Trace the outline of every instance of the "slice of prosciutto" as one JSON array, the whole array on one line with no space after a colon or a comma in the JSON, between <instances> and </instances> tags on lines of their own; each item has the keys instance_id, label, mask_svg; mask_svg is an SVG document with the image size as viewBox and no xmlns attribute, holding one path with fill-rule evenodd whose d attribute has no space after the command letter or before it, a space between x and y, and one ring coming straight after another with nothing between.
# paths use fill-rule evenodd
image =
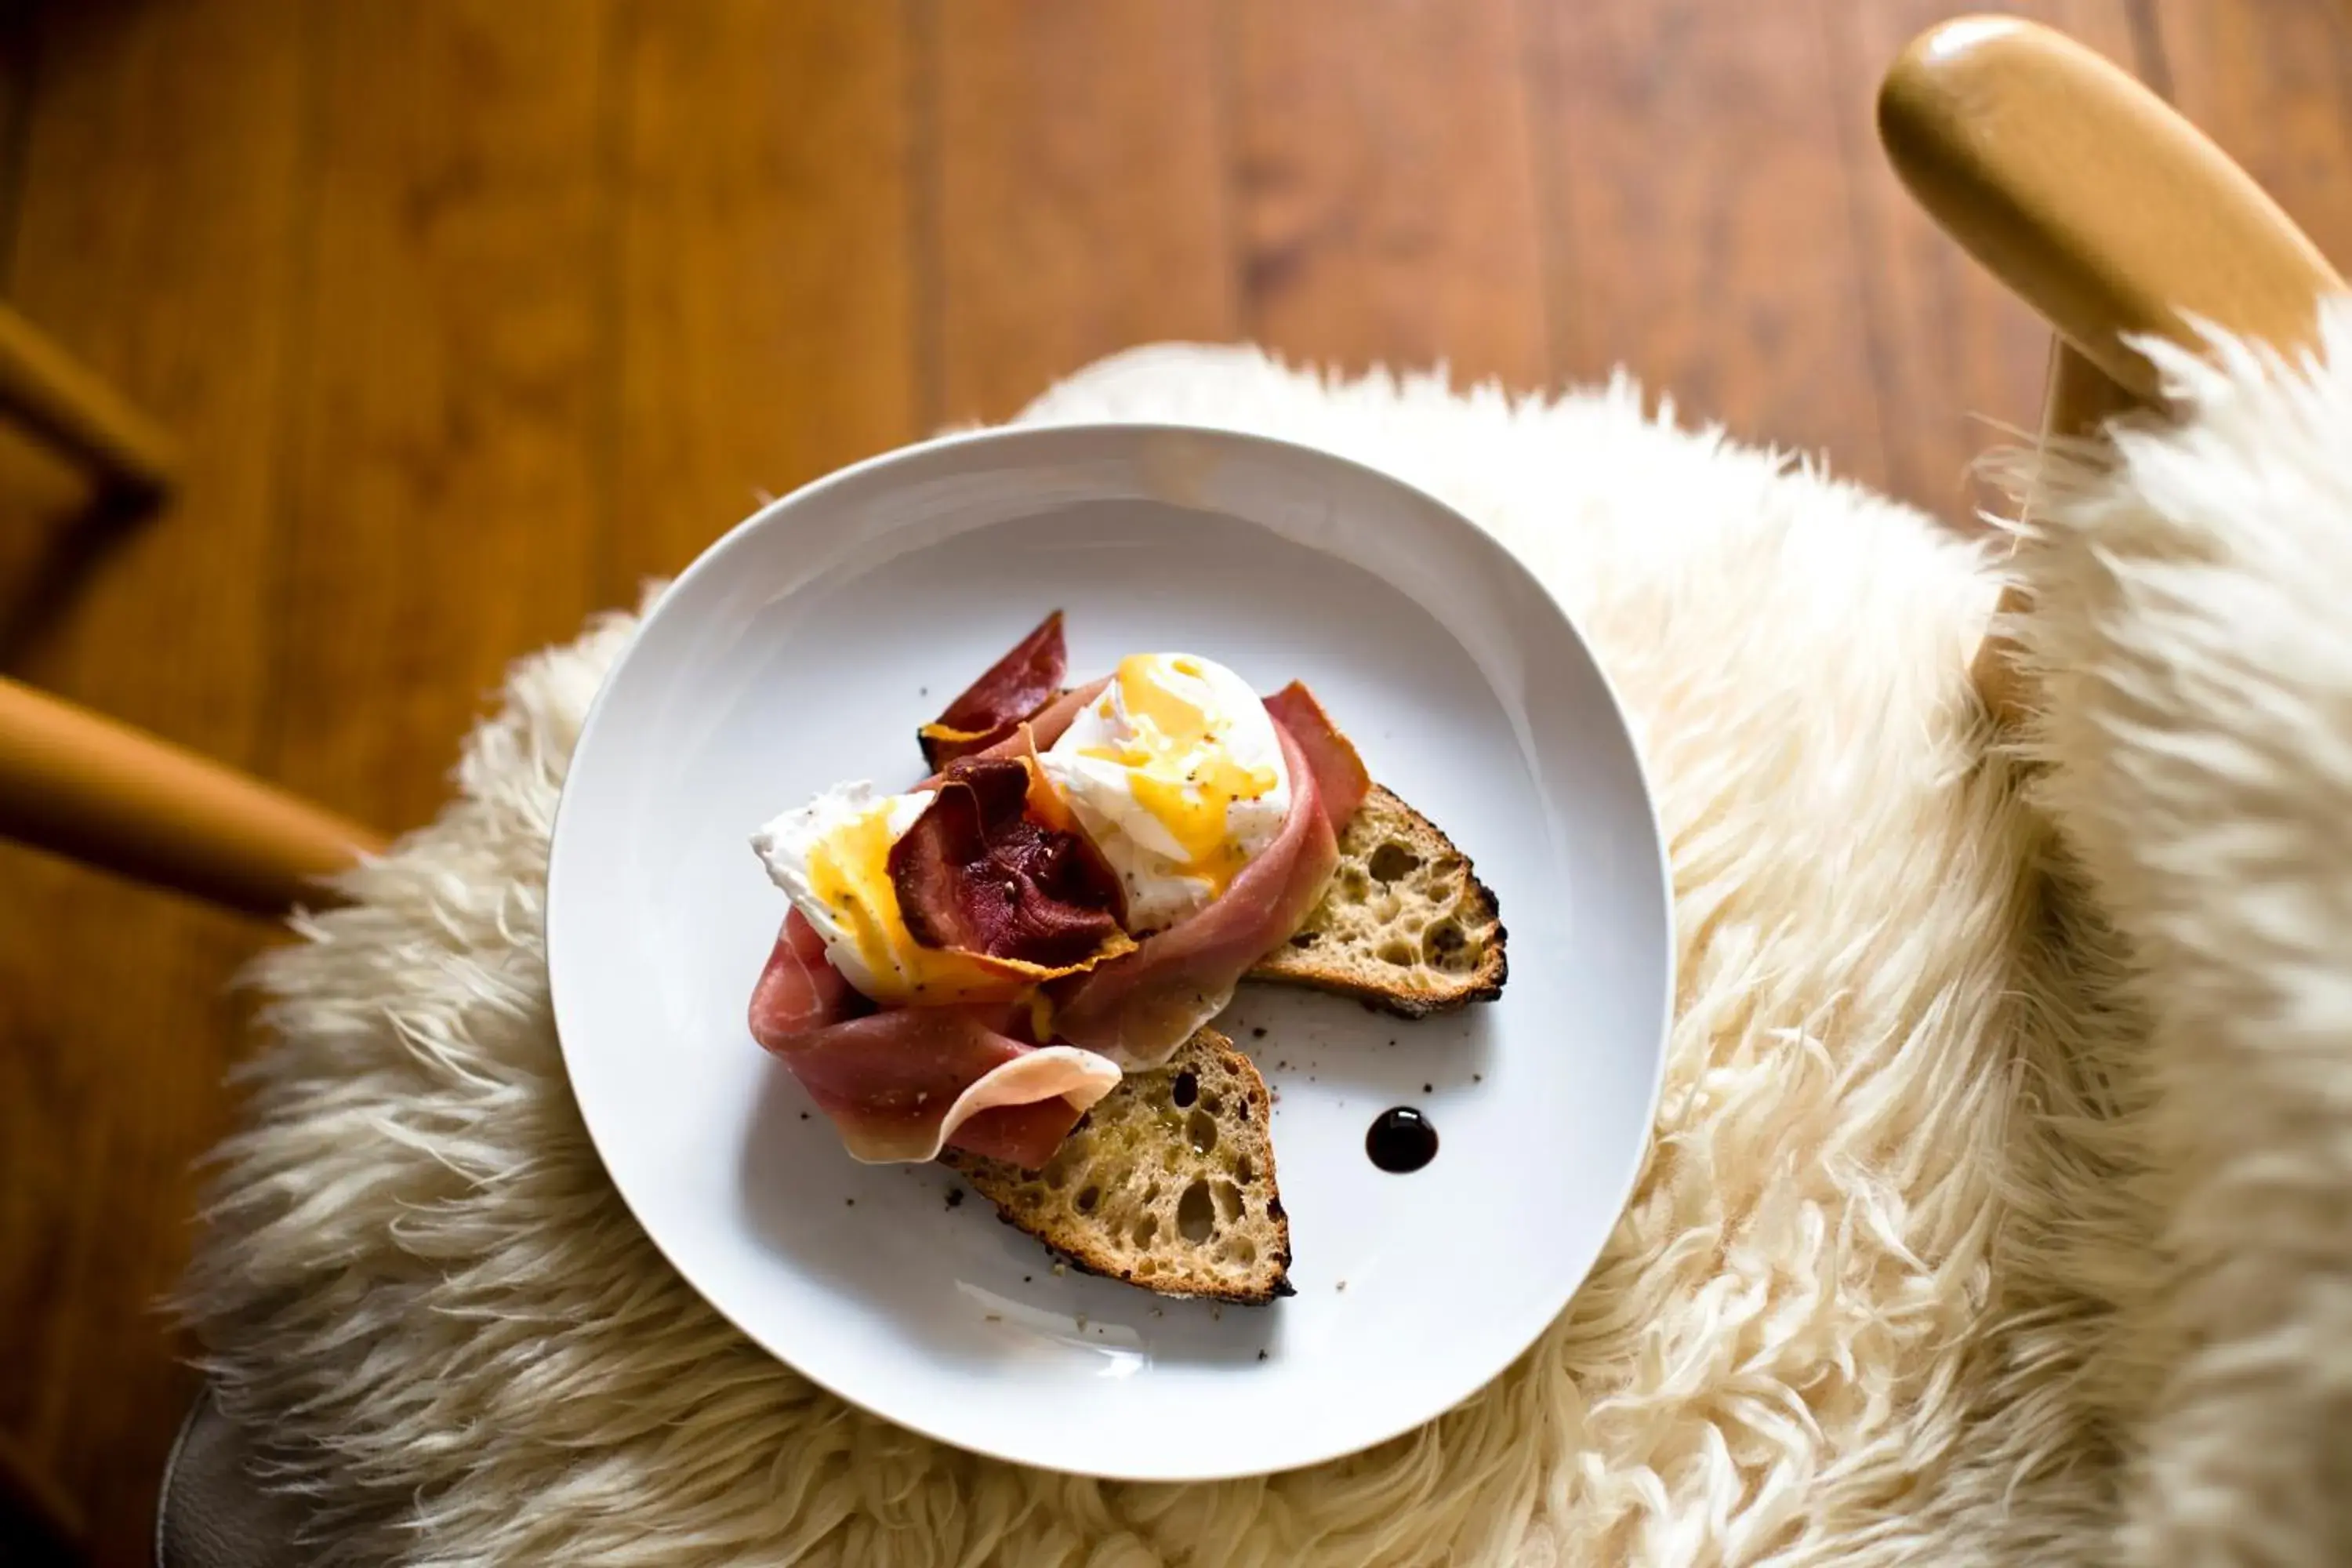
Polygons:
<instances>
[{"instance_id":1,"label":"slice of prosciutto","mask_svg":"<svg viewBox=\"0 0 2352 1568\"><path fill-rule=\"evenodd\" d=\"M965 1005L877 1010L845 984L825 958L823 937L795 910L787 919L753 995L749 1022L755 1040L782 1060L836 1128L849 1154L865 1163L924 1162L948 1145L1033 1170L1045 1163L1083 1113L1120 1081L1120 1068L1097 1053L1071 1046L1033 1046L1014 1037L1015 1011L1003 1005Z\"/></svg>"},{"instance_id":2,"label":"slice of prosciutto","mask_svg":"<svg viewBox=\"0 0 2352 1568\"><path fill-rule=\"evenodd\" d=\"M1331 722L1317 699L1303 683L1295 680L1264 702L1271 718L1297 742L1316 780L1326 814L1332 821L1335 832L1343 832L1370 791L1371 780L1355 748Z\"/></svg>"},{"instance_id":3,"label":"slice of prosciutto","mask_svg":"<svg viewBox=\"0 0 2352 1568\"><path fill-rule=\"evenodd\" d=\"M1082 710L1109 687L1109 678L1102 678L1059 695L1028 720L1015 725L1011 733L982 749L967 754L976 759L1034 758L1061 738ZM945 775L943 771L936 772L916 788L936 786Z\"/></svg>"},{"instance_id":4,"label":"slice of prosciutto","mask_svg":"<svg viewBox=\"0 0 2352 1568\"><path fill-rule=\"evenodd\" d=\"M961 757L982 752L1011 736L1018 725L1047 706L1060 689L1067 665L1062 613L1056 609L947 707L939 719L919 728L918 735L927 763L936 770Z\"/></svg>"},{"instance_id":5,"label":"slice of prosciutto","mask_svg":"<svg viewBox=\"0 0 2352 1568\"><path fill-rule=\"evenodd\" d=\"M1295 684L1266 704L1276 723L1292 787L1291 810L1278 836L1207 907L1141 942L1135 952L1069 982L1057 993L1053 1029L1057 1037L1096 1051L1132 1071L1158 1068L1191 1035L1225 1008L1244 973L1290 937L1317 906L1339 861L1337 838L1363 800L1370 783L1352 747L1333 727L1304 687Z\"/></svg>"},{"instance_id":6,"label":"slice of prosciutto","mask_svg":"<svg viewBox=\"0 0 2352 1568\"><path fill-rule=\"evenodd\" d=\"M1075 831L1050 791L1040 791L1030 763L1021 758L972 757L950 763L923 812L892 847L887 862L902 919L914 940L928 947L1065 971L1133 947L1122 925L1123 892L1119 880L1082 834ZM1039 821L1031 807L1039 795L1061 820Z\"/></svg>"}]
</instances>

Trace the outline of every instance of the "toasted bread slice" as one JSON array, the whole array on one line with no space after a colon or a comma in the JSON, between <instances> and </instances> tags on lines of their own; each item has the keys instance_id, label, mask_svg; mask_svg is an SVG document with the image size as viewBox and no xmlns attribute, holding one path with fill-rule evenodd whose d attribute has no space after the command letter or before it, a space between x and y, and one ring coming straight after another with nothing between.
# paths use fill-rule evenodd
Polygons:
<instances>
[{"instance_id":1,"label":"toasted bread slice","mask_svg":"<svg viewBox=\"0 0 2352 1568\"><path fill-rule=\"evenodd\" d=\"M1499 997L1507 978L1506 935L1494 894L1475 876L1471 863L1435 826L1387 789L1375 785L1340 838L1340 862L1324 899L1287 944L1251 970L1253 979L1304 984L1350 995L1401 1016L1416 1018Z\"/></svg>"},{"instance_id":2,"label":"toasted bread slice","mask_svg":"<svg viewBox=\"0 0 2352 1568\"><path fill-rule=\"evenodd\" d=\"M1289 1226L1278 1194L1269 1127L1272 1099L1259 1073L1225 1037L1204 1027L1179 1048L1162 1070L1129 1076L1088 1111L1042 1170L1033 1173L950 1149L940 1156L998 1208L1000 1216L1085 1269L1165 1295L1255 1304L1291 1294Z\"/></svg>"}]
</instances>

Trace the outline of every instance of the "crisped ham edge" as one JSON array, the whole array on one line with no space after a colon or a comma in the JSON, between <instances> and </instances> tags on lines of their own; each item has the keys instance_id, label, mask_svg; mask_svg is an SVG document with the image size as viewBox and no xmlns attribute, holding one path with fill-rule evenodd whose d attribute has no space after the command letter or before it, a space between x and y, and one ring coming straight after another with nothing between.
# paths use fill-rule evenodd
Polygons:
<instances>
[{"instance_id":1,"label":"crisped ham edge","mask_svg":"<svg viewBox=\"0 0 2352 1568\"><path fill-rule=\"evenodd\" d=\"M1103 678L1061 694L1003 739L971 755L988 759L1034 755L1052 746L1068 729L1083 708L1108 689L1110 679ZM940 775L936 772L916 787L922 788L937 783Z\"/></svg>"},{"instance_id":2,"label":"crisped ham edge","mask_svg":"<svg viewBox=\"0 0 2352 1568\"><path fill-rule=\"evenodd\" d=\"M921 726L917 734L927 763L935 769L1008 738L1019 724L1033 718L1051 701L1067 668L1062 611L1055 609L950 704L938 720Z\"/></svg>"}]
</instances>

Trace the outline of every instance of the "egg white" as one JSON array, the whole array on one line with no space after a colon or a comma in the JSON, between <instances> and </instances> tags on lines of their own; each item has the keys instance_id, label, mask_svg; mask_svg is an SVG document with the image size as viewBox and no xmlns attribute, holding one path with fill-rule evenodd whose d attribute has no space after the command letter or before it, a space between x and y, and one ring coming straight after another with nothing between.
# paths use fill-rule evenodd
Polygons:
<instances>
[{"instance_id":1,"label":"egg white","mask_svg":"<svg viewBox=\"0 0 2352 1568\"><path fill-rule=\"evenodd\" d=\"M1129 710L1121 681L1114 679L1102 698L1086 706L1040 762L1046 777L1070 806L1093 844L1125 885L1129 931L1138 936L1170 926L1207 905L1220 889L1210 879L1188 873L1186 847L1161 820L1137 799L1134 767L1087 752L1124 750L1138 739L1139 724ZM1216 750L1244 770L1271 770L1274 786L1254 798L1234 799L1224 809L1225 843L1244 862L1262 853L1279 834L1291 808L1291 780L1274 722L1255 690L1230 668L1196 655L1143 655L1150 679L1203 711L1209 721L1206 741L1166 759L1180 776Z\"/></svg>"}]
</instances>

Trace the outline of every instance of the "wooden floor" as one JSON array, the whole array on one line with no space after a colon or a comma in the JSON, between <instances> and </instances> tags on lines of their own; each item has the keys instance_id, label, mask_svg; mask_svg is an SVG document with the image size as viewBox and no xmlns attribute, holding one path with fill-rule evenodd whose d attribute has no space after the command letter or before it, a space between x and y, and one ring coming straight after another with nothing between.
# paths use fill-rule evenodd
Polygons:
<instances>
[{"instance_id":1,"label":"wooden floor","mask_svg":"<svg viewBox=\"0 0 2352 1568\"><path fill-rule=\"evenodd\" d=\"M459 736L505 663L683 563L759 499L951 421L998 418L1090 357L1149 339L1255 340L1317 363L1430 365L1530 391L1631 369L1685 409L1963 520L1969 456L2035 413L2044 338L1910 211L1876 158L1868 107L1877 72L1913 29L1956 6L1873 0L1314 0L1020 5L981 0L61 0L0 10L0 277L12 301L181 434L193 458L185 491L163 514L118 534L80 525L72 479L20 452L0 453L0 668L241 763L390 828L433 813ZM62 1478L115 1563L141 1562L152 1481L190 1384L156 1305L185 1250L193 1160L225 1124L224 1071L244 1047L227 977L268 932L16 852L0 852L0 1430ZM2345 10L2326 0L2079 0L2029 7L2135 67L2207 127L2338 258L2352 258L2352 64Z\"/></svg>"}]
</instances>

